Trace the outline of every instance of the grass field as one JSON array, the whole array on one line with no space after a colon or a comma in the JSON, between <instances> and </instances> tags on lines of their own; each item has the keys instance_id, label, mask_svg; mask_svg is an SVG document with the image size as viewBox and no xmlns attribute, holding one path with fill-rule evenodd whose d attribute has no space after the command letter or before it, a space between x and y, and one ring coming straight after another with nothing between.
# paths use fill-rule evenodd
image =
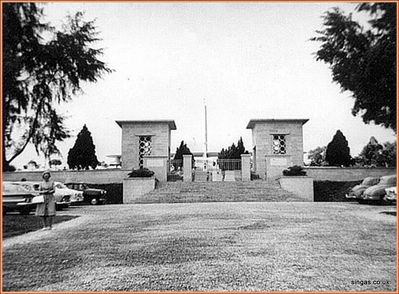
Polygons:
<instances>
[{"instance_id":1,"label":"grass field","mask_svg":"<svg viewBox=\"0 0 399 294\"><path fill-rule=\"evenodd\" d=\"M3 216L3 238L6 238L19 235L38 230L42 228L42 222L40 218L33 215L6 214L8 215ZM75 216L56 216L54 219L54 224L62 222L73 219Z\"/></svg>"},{"instance_id":2,"label":"grass field","mask_svg":"<svg viewBox=\"0 0 399 294\"><path fill-rule=\"evenodd\" d=\"M238 291L290 291L294 290L325 291L392 291L396 289L396 217L382 212L394 211L395 207L368 206L351 203L210 203L176 204L120 205L75 208L70 213L83 215L85 221L68 227L68 221L51 231L26 234L35 238L30 242L23 242L23 236L19 236L22 242L4 243L3 270L4 291L126 291L152 290L195 291L223 290Z\"/></svg>"}]
</instances>

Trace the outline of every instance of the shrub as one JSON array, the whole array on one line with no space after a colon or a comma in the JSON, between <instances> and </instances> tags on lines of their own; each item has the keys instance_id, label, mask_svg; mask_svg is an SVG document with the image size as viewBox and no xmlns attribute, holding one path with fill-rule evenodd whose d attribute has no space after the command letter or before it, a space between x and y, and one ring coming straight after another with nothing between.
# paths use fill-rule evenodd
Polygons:
<instances>
[{"instance_id":1,"label":"shrub","mask_svg":"<svg viewBox=\"0 0 399 294\"><path fill-rule=\"evenodd\" d=\"M283 175L286 176L305 176L306 174L306 170L305 172L301 166L292 166L285 170L283 170Z\"/></svg>"},{"instance_id":2,"label":"shrub","mask_svg":"<svg viewBox=\"0 0 399 294\"><path fill-rule=\"evenodd\" d=\"M139 169L133 169L131 173L128 174L129 177L152 177L154 174L154 172L146 168L141 168Z\"/></svg>"}]
</instances>

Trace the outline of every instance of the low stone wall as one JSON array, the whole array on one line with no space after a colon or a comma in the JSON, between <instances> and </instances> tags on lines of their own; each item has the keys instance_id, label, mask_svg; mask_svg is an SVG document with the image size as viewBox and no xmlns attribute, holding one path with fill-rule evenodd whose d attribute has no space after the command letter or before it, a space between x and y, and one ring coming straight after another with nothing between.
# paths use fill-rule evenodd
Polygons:
<instances>
[{"instance_id":1,"label":"low stone wall","mask_svg":"<svg viewBox=\"0 0 399 294\"><path fill-rule=\"evenodd\" d=\"M153 177L147 178L141 177L143 178L125 178L123 181L123 203L125 204L130 203L134 203L137 198L150 192L154 190L155 188L155 178Z\"/></svg>"},{"instance_id":2,"label":"low stone wall","mask_svg":"<svg viewBox=\"0 0 399 294\"><path fill-rule=\"evenodd\" d=\"M286 176L279 178L279 181L281 188L294 194L302 198L306 201L314 201L314 193L313 180L311 177L303 176Z\"/></svg>"},{"instance_id":3,"label":"low stone wall","mask_svg":"<svg viewBox=\"0 0 399 294\"><path fill-rule=\"evenodd\" d=\"M316 181L354 181L361 180L367 177L380 177L380 176L396 174L396 168L362 168L348 167L344 168L336 167L304 167L304 169L307 173L307 176L312 177Z\"/></svg>"},{"instance_id":4,"label":"low stone wall","mask_svg":"<svg viewBox=\"0 0 399 294\"><path fill-rule=\"evenodd\" d=\"M53 180L65 183L70 181L73 182L83 182L91 184L103 184L118 183L122 183L124 178L126 178L130 170L112 169L105 169L103 170L72 171L51 171L52 177ZM28 181L42 181L42 171L25 171L19 172L3 172L3 181L20 181L24 178Z\"/></svg>"}]
</instances>

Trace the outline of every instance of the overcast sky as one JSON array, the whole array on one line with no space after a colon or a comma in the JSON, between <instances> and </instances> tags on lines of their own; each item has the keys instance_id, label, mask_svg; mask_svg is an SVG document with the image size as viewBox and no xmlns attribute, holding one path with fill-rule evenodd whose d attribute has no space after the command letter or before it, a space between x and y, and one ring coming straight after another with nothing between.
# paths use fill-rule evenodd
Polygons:
<instances>
[{"instance_id":1,"label":"overcast sky","mask_svg":"<svg viewBox=\"0 0 399 294\"><path fill-rule=\"evenodd\" d=\"M77 134L85 123L91 132L95 143L98 159L107 161L106 154L121 154L121 130L114 120L174 119L178 129L172 132L172 152L183 139L192 151L202 151L204 147L204 98L208 108L208 151L217 151L232 144L242 135L246 149L252 150L251 131L245 128L249 120L255 118L310 118L309 122L304 125L304 151L329 144L337 129L341 130L348 140L352 156L357 155L372 135L380 142L395 140L394 132L375 125L365 125L359 117L353 117L351 111L353 100L348 92L341 93L339 85L332 83L330 70L326 64L316 61L313 53L318 50L319 43L308 41L322 25L321 15L331 7L338 6L346 12L353 12L355 5L335 3L193 3L57 3L44 5L45 19L58 26L68 13L85 10L85 20L95 19L102 41L97 45L104 48L103 60L115 71L94 84L83 85L84 94L76 97L71 102L60 107L61 111L69 117L65 124L71 131L72 137L59 145L65 164L68 151L73 145ZM37 157L33 148L29 148L11 164L21 167L33 158L43 165L45 159Z\"/></svg>"}]
</instances>

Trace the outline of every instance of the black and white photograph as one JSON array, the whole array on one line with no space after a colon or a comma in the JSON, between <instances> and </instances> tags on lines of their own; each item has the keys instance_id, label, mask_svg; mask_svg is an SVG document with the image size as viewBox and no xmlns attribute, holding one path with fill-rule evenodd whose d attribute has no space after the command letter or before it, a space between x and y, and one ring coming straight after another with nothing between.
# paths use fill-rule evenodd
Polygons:
<instances>
[{"instance_id":1,"label":"black and white photograph","mask_svg":"<svg viewBox=\"0 0 399 294\"><path fill-rule=\"evenodd\" d=\"M58 1L2 1L2 215L2 269L1 292L298 292L397 292L397 1L366 2L334 1Z\"/></svg>"}]
</instances>

